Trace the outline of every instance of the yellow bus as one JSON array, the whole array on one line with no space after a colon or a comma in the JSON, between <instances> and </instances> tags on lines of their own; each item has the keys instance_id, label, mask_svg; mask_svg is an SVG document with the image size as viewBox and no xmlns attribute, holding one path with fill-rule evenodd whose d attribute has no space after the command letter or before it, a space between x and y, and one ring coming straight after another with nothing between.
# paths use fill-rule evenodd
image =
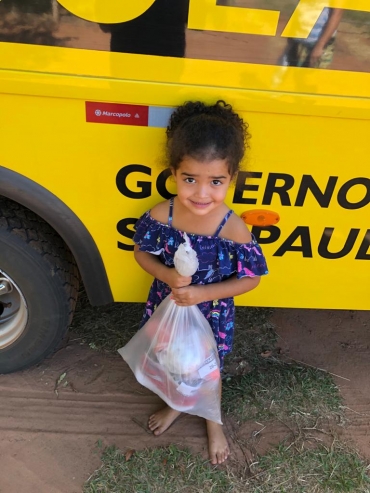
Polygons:
<instances>
[{"instance_id":1,"label":"yellow bus","mask_svg":"<svg viewBox=\"0 0 370 493\"><path fill-rule=\"evenodd\" d=\"M100 305L115 301L134 302L145 301L150 280L133 261L133 235L136 219L159 200L176 194L174 186L162 160L165 130L172 109L186 100L227 101L248 121L252 135L251 149L227 201L236 213L252 216L252 229L267 255L270 273L257 290L236 299L240 305L313 308L369 309L368 292L370 247L370 3L366 0L138 0L131 2L110 0L2 0L0 8L0 374L34 365L55 349L65 333L73 315L79 283L83 282L92 305ZM279 215L281 220L273 225L269 218Z\"/></svg>"}]
</instances>

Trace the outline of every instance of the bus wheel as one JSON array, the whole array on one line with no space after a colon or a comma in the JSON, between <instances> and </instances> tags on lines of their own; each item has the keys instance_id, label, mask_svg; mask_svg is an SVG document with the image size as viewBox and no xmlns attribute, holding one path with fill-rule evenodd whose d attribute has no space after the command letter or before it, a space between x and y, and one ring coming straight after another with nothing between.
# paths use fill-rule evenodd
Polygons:
<instances>
[{"instance_id":1,"label":"bus wheel","mask_svg":"<svg viewBox=\"0 0 370 493\"><path fill-rule=\"evenodd\" d=\"M40 362L58 347L71 322L76 302L79 283L78 270L72 255L65 243L49 225L29 210L7 199L0 198L0 373L8 373L26 368Z\"/></svg>"}]
</instances>

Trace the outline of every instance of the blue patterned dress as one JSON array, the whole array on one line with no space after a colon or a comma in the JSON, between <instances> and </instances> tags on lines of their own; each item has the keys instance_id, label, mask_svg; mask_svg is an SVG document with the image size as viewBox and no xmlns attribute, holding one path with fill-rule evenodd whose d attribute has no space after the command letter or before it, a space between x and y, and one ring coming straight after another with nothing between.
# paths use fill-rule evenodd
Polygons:
<instances>
[{"instance_id":1,"label":"blue patterned dress","mask_svg":"<svg viewBox=\"0 0 370 493\"><path fill-rule=\"evenodd\" d=\"M267 266L261 248L254 238L249 243L241 244L219 237L220 232L233 212L230 209L220 224L214 236L206 236L187 233L193 249L197 252L199 263L199 269L192 278L192 284L207 284L221 282L235 275L237 278L261 276L268 273ZM163 264L170 267L174 267L174 255L180 244L184 242L183 235L185 233L172 227L173 205L173 198L170 202L168 224L164 224L152 218L149 210L137 221L134 242L139 246L139 250L157 255ZM224 356L232 350L235 310L233 297L231 297L200 303L199 308L210 324L216 340L220 359L221 370L223 367ZM151 287L140 327L144 325L151 316L157 307L171 291L169 285L155 278Z\"/></svg>"}]
</instances>

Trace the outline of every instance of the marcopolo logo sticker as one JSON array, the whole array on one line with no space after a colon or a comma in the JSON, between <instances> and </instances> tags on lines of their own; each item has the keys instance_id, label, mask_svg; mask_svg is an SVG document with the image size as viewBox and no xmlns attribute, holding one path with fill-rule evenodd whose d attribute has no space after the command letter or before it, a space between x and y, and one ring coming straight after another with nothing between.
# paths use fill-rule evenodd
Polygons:
<instances>
[{"instance_id":1,"label":"marcopolo logo sticker","mask_svg":"<svg viewBox=\"0 0 370 493\"><path fill-rule=\"evenodd\" d=\"M91 123L111 124L165 128L167 125L173 108L152 106L137 105L113 103L97 102L85 102L86 116L86 122Z\"/></svg>"},{"instance_id":2,"label":"marcopolo logo sticker","mask_svg":"<svg viewBox=\"0 0 370 493\"><path fill-rule=\"evenodd\" d=\"M149 110L148 106L134 105L113 103L93 102L86 102L86 122L93 123L115 124L124 125L144 126L148 126L149 121Z\"/></svg>"}]
</instances>

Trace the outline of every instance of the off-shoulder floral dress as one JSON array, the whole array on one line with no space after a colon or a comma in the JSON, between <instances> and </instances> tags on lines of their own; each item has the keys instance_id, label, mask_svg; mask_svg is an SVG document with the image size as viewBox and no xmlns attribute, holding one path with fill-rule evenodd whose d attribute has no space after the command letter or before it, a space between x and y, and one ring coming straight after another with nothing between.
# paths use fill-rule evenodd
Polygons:
<instances>
[{"instance_id":1,"label":"off-shoulder floral dress","mask_svg":"<svg viewBox=\"0 0 370 493\"><path fill-rule=\"evenodd\" d=\"M187 233L193 249L197 252L199 263L199 269L192 278L192 284L207 284L221 282L235 275L237 278L261 276L268 273L266 261L261 248L253 237L250 243L240 244L223 238L218 235L234 211L229 210L221 222L213 237ZM183 236L184 232L176 229L172 226L173 206L173 197L170 201L168 224L164 224L152 218L149 210L137 221L134 242L139 246L139 250L156 255L167 267L174 267L174 255L180 244L184 242ZM214 334L219 353L221 368L223 368L224 356L232 351L235 309L233 297L229 297L201 303L197 306L208 321ZM155 278L150 289L148 299L140 326L144 325L159 305L171 291L169 285Z\"/></svg>"}]
</instances>

